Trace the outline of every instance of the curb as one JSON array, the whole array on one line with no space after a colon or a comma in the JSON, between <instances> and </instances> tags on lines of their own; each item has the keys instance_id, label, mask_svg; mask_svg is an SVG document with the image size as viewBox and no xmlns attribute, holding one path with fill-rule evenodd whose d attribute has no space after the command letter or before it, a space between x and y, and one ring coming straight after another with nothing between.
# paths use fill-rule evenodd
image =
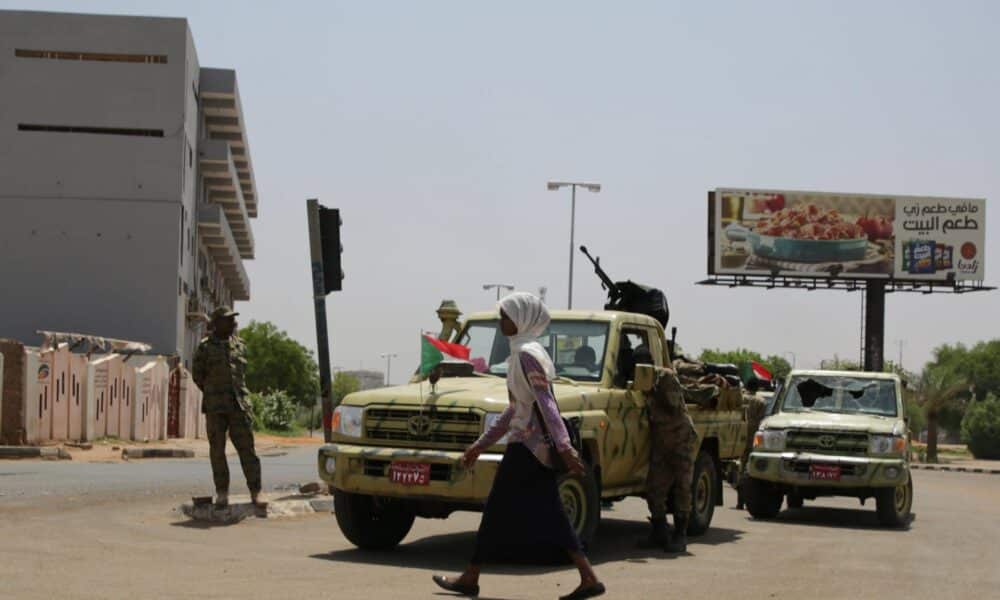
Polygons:
<instances>
[{"instance_id":1,"label":"curb","mask_svg":"<svg viewBox=\"0 0 1000 600\"><path fill-rule=\"evenodd\" d=\"M122 449L122 459L147 458L193 458L195 454L193 449L163 448L138 448L132 447Z\"/></svg>"},{"instance_id":2,"label":"curb","mask_svg":"<svg viewBox=\"0 0 1000 600\"><path fill-rule=\"evenodd\" d=\"M973 473L983 474L1000 475L1000 469L991 469L991 468L951 466L941 465L911 464L910 468L917 470L939 471L950 472Z\"/></svg>"},{"instance_id":3,"label":"curb","mask_svg":"<svg viewBox=\"0 0 1000 600\"><path fill-rule=\"evenodd\" d=\"M70 454L62 447L15 446L0 446L0 458L39 458L54 459L71 460Z\"/></svg>"}]
</instances>

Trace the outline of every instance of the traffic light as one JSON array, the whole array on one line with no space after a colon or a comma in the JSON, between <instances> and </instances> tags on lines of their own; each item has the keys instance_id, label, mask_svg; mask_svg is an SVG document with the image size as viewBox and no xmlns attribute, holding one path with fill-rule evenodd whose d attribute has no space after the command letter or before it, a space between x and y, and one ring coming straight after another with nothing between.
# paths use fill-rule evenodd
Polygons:
<instances>
[{"instance_id":1,"label":"traffic light","mask_svg":"<svg viewBox=\"0 0 1000 600\"><path fill-rule=\"evenodd\" d=\"M319 218L324 280L324 292L341 291L344 274L342 268L342 254L343 248L341 242L340 230L342 223L339 210L319 206Z\"/></svg>"}]
</instances>

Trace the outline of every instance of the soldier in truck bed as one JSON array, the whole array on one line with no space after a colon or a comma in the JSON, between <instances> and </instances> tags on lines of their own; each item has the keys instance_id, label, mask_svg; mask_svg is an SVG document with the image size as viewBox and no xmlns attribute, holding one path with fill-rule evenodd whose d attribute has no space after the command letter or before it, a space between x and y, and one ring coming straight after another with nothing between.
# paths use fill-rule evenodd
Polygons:
<instances>
[{"instance_id":1,"label":"soldier in truck bed","mask_svg":"<svg viewBox=\"0 0 1000 600\"><path fill-rule=\"evenodd\" d=\"M688 414L683 390L675 372L669 368L658 368L654 388L647 394L649 410L650 432L650 460L647 481L646 499L650 514L651 531L648 537L640 541L640 547L659 547L670 553L686 552L688 518L690 513L692 496L691 489L694 448L697 436L692 420ZM652 358L644 345L635 350L635 364L652 364ZM673 533L668 534L666 519L668 500L674 511Z\"/></svg>"},{"instance_id":2,"label":"soldier in truck bed","mask_svg":"<svg viewBox=\"0 0 1000 600\"><path fill-rule=\"evenodd\" d=\"M211 314L211 335L201 340L194 356L192 367L192 377L203 393L202 411L206 417L206 431L210 448L210 458L216 492L216 506L223 507L228 505L229 473L225 450L227 432L237 451L253 503L258 504L261 487L261 473L260 462L254 451L253 417L245 381L246 361L245 346L236 334L236 313L225 307L218 307Z\"/></svg>"}]
</instances>

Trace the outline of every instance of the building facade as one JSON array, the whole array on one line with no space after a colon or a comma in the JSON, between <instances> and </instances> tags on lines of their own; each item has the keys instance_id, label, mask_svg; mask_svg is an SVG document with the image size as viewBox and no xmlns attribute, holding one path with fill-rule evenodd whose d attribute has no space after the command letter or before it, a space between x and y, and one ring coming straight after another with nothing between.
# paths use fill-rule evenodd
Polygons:
<instances>
[{"instance_id":1,"label":"building facade","mask_svg":"<svg viewBox=\"0 0 1000 600\"><path fill-rule=\"evenodd\" d=\"M251 287L242 261L255 257L251 221L258 215L257 193L235 71L201 67L189 28L185 19L90 15L0 10L0 204L0 335L36 344L36 330L69 331L149 343L158 354L177 354L187 363L204 331L204 315L217 305L249 300Z\"/></svg>"}]
</instances>

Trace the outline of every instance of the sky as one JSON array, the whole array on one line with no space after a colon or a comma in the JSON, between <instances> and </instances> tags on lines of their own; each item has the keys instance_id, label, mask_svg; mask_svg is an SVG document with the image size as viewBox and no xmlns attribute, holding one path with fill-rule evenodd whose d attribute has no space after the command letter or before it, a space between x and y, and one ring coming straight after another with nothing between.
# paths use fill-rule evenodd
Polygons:
<instances>
[{"instance_id":1,"label":"sky","mask_svg":"<svg viewBox=\"0 0 1000 600\"><path fill-rule=\"evenodd\" d=\"M312 349L315 337L305 206L307 197L342 210L345 288L327 298L333 366L384 370L383 353L394 353L391 381L404 382L419 362L419 331L439 329L435 311L442 299L454 299L465 313L493 309L496 294L481 287L498 281L531 292L545 285L551 308L566 307L570 212L569 191L547 192L550 178L601 182L601 193L577 192L576 243L587 245L613 278L653 284L667 293L680 344L686 349L747 347L813 368L824 358L859 358L861 294L848 292L714 288L695 284L706 277L707 190L734 187L987 198L986 283L999 284L1000 121L999 4L987 1L590 2L250 2L0 0L0 8L187 17L202 66L236 69L260 200L255 260L247 262L252 300L236 304L243 320L269 320ZM904 368L919 369L939 345L1000 337L1000 291L962 295L891 294L887 299L885 356L897 360L901 342ZM605 297L588 264L578 255L574 275L574 308L601 307Z\"/></svg>"}]
</instances>

